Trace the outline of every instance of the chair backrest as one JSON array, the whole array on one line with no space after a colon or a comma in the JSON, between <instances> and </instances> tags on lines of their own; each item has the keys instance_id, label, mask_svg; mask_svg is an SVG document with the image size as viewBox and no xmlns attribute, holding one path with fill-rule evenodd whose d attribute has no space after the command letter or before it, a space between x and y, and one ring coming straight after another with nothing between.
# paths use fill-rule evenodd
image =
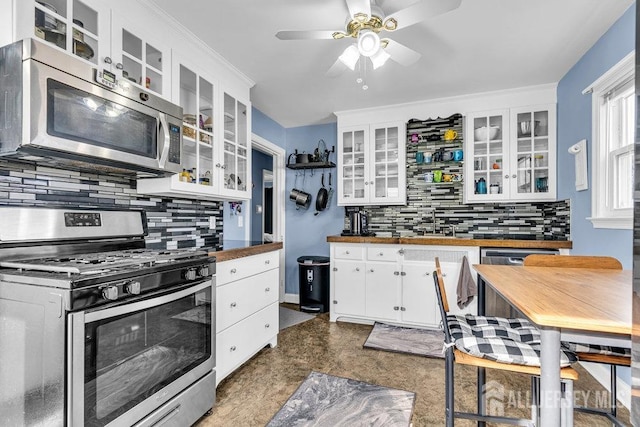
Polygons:
<instances>
[{"instance_id":1,"label":"chair backrest","mask_svg":"<svg viewBox=\"0 0 640 427\"><path fill-rule=\"evenodd\" d=\"M445 334L445 340L447 343L451 342L451 337L450 332L447 321L447 315L449 308L442 274L439 259L437 256L435 259L436 269L433 273L434 282L438 304L440 311L442 322L443 329Z\"/></svg>"},{"instance_id":2,"label":"chair backrest","mask_svg":"<svg viewBox=\"0 0 640 427\"><path fill-rule=\"evenodd\" d=\"M577 268L610 269L619 270L623 269L622 264L616 258L608 256L588 256L566 255L554 255L532 254L524 258L524 266L537 266L554 267Z\"/></svg>"}]
</instances>

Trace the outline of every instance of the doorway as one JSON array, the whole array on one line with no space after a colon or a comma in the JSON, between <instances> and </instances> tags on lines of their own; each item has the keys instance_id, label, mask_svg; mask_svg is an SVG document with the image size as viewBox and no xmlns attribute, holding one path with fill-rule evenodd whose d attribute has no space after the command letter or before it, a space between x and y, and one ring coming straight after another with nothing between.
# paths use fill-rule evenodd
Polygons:
<instances>
[{"instance_id":1,"label":"doorway","mask_svg":"<svg viewBox=\"0 0 640 427\"><path fill-rule=\"evenodd\" d=\"M284 282L285 278L285 258L284 254L286 249L285 238L285 178L286 150L257 135L252 134L252 158L259 160L252 163L252 174L254 187L252 193L250 221L251 221L251 240L264 241L268 239L283 243L283 248L280 252L279 297L280 302L284 302L285 290ZM267 211L271 215L268 219Z\"/></svg>"}]
</instances>

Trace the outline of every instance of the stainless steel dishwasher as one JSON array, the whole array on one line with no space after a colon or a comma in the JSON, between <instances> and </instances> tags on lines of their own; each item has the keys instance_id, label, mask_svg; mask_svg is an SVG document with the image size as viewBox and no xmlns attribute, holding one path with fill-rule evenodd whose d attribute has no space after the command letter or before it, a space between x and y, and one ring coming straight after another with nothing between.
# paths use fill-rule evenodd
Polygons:
<instances>
[{"instance_id":1,"label":"stainless steel dishwasher","mask_svg":"<svg viewBox=\"0 0 640 427\"><path fill-rule=\"evenodd\" d=\"M506 265L522 265L526 256L532 254L558 255L560 250L554 249L526 249L504 248L481 248L481 264ZM479 297L480 301L479 312L481 315L484 307L484 315L506 317L524 317L490 286L480 282ZM484 304L481 303L484 299Z\"/></svg>"}]
</instances>

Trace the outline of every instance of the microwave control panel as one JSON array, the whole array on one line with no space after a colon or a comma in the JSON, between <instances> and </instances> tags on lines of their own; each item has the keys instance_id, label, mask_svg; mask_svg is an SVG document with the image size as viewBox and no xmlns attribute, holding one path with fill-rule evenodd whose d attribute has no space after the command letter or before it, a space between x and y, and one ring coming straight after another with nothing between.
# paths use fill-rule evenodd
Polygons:
<instances>
[{"instance_id":1,"label":"microwave control panel","mask_svg":"<svg viewBox=\"0 0 640 427\"><path fill-rule=\"evenodd\" d=\"M181 127L174 124L169 124L169 136L170 134L169 147L168 160L170 163L179 164L181 163Z\"/></svg>"}]
</instances>

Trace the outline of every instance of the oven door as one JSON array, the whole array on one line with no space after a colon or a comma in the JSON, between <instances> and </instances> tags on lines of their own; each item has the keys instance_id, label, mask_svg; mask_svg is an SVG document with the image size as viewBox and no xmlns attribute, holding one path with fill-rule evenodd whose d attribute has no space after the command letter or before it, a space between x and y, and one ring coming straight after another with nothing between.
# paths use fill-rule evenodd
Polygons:
<instances>
[{"instance_id":1,"label":"oven door","mask_svg":"<svg viewBox=\"0 0 640 427\"><path fill-rule=\"evenodd\" d=\"M215 364L215 332L213 311L215 306L212 279L173 292L103 309L69 314L68 343L68 418L70 426L132 425L211 371Z\"/></svg>"}]
</instances>

